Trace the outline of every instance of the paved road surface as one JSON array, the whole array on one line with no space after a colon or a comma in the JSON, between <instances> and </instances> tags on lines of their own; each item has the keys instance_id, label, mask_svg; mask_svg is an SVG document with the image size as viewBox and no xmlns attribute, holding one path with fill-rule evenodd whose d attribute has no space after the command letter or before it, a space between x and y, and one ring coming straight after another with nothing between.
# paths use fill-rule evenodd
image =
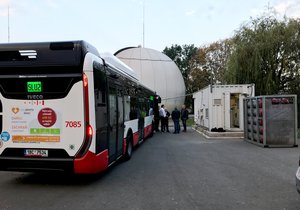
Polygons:
<instances>
[{"instance_id":1,"label":"paved road surface","mask_svg":"<svg viewBox=\"0 0 300 210\"><path fill-rule=\"evenodd\" d=\"M295 174L298 163L298 159L300 152L300 148L264 148L239 140L205 140L195 131L189 129L187 133L176 134L168 133L156 133L153 138L149 139L136 149L131 160L127 162L121 162L102 174L95 176L70 176L59 174L40 174L9 172L0 172L0 209L133 209L253 209L300 209L300 197L295 188Z\"/></svg>"}]
</instances>

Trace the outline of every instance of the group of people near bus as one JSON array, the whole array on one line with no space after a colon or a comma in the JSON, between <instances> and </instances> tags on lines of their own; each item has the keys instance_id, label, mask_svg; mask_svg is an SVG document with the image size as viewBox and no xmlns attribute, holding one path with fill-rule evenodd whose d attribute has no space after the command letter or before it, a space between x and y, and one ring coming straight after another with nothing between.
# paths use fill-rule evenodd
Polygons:
<instances>
[{"instance_id":1,"label":"group of people near bus","mask_svg":"<svg viewBox=\"0 0 300 210\"><path fill-rule=\"evenodd\" d=\"M159 110L160 123L161 127L161 132L170 132L169 129L169 117L171 116L174 123L174 134L179 134L181 130L180 127L180 119L181 119L183 127L183 132L186 132L186 122L188 118L188 110L187 110L185 105L182 105L182 109L180 110L176 109L178 108L176 106L170 115L169 111L165 108L166 107L162 104Z\"/></svg>"}]
</instances>

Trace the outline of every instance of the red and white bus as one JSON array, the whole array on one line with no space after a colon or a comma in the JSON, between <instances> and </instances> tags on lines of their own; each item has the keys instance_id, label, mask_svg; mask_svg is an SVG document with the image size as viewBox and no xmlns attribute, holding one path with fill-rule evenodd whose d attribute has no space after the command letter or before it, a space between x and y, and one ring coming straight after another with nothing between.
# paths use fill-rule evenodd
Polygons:
<instances>
[{"instance_id":1,"label":"red and white bus","mask_svg":"<svg viewBox=\"0 0 300 210\"><path fill-rule=\"evenodd\" d=\"M133 147L143 141L143 139L152 135L154 128L154 115L148 111L152 108L157 109L156 93L140 84L134 71L113 56L101 56L94 47L83 41L72 41L68 42L16 43L0 44L0 170L23 171L55 170L83 174L100 173L121 157L130 159Z\"/></svg>"}]
</instances>

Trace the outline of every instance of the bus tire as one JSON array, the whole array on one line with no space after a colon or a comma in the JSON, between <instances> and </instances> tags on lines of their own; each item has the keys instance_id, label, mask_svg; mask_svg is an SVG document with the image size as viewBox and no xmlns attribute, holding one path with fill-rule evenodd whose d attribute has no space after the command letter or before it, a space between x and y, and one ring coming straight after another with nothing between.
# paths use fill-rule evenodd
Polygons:
<instances>
[{"instance_id":1,"label":"bus tire","mask_svg":"<svg viewBox=\"0 0 300 210\"><path fill-rule=\"evenodd\" d=\"M130 134L128 137L127 135L126 142L126 149L124 157L125 160L130 160L132 155L133 149L132 137Z\"/></svg>"}]
</instances>

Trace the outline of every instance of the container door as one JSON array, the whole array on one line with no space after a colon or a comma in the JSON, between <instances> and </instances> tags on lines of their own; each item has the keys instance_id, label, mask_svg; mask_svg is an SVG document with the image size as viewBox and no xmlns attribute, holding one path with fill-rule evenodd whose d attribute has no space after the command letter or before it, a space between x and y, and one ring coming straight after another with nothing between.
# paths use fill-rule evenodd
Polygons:
<instances>
[{"instance_id":1,"label":"container door","mask_svg":"<svg viewBox=\"0 0 300 210\"><path fill-rule=\"evenodd\" d=\"M224 92L224 117L225 129L230 129L230 123L231 125L230 118L231 118L230 115L230 93L228 92Z\"/></svg>"}]
</instances>

